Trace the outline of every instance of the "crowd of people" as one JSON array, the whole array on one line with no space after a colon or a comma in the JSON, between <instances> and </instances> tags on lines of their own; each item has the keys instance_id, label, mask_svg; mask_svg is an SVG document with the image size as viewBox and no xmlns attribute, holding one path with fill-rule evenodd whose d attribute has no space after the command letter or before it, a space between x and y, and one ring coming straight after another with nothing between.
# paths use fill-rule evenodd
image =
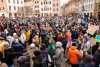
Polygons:
<instances>
[{"instance_id":1,"label":"crowd of people","mask_svg":"<svg viewBox=\"0 0 100 67\"><path fill-rule=\"evenodd\" d=\"M95 19L87 17L77 16L69 16L71 17L66 17L63 21L53 20L54 18L41 22L42 21L37 22L38 20L34 23L30 23L31 19L30 22L28 19L27 23L17 23L19 22L18 19L9 19L9 21L4 18L0 19L1 20L0 25L0 47L0 67L71 67L100 67L100 42L97 42L95 38L96 36L100 34L100 22ZM91 30L90 32L89 26L95 26L96 28Z\"/></svg>"}]
</instances>

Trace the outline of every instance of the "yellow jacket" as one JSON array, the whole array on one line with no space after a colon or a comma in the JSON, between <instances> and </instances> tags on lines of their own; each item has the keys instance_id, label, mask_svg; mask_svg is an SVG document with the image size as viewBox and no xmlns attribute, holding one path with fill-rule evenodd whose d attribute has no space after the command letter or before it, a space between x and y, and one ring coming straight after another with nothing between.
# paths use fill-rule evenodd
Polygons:
<instances>
[{"instance_id":1,"label":"yellow jacket","mask_svg":"<svg viewBox=\"0 0 100 67\"><path fill-rule=\"evenodd\" d=\"M25 32L26 37L26 41L29 41L31 32L30 31L26 31L28 32Z\"/></svg>"}]
</instances>

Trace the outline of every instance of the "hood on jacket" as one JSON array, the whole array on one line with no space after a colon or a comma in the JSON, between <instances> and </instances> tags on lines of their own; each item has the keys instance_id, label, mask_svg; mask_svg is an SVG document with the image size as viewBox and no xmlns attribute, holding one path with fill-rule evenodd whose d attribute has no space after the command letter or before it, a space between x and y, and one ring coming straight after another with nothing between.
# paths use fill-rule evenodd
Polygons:
<instances>
[{"instance_id":1,"label":"hood on jacket","mask_svg":"<svg viewBox=\"0 0 100 67\"><path fill-rule=\"evenodd\" d=\"M62 47L62 43L60 42L56 42L56 47Z\"/></svg>"},{"instance_id":2,"label":"hood on jacket","mask_svg":"<svg viewBox=\"0 0 100 67\"><path fill-rule=\"evenodd\" d=\"M72 50L76 50L78 48L75 46L71 46L70 49Z\"/></svg>"}]
</instances>

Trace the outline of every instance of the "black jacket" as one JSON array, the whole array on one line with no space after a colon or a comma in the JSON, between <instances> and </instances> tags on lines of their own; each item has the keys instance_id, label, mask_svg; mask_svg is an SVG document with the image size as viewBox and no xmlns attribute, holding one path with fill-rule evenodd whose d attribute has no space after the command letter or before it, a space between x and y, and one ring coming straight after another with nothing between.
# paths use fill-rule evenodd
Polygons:
<instances>
[{"instance_id":1,"label":"black jacket","mask_svg":"<svg viewBox=\"0 0 100 67\"><path fill-rule=\"evenodd\" d=\"M100 50L97 50L94 56L94 60L96 64L100 64Z\"/></svg>"}]
</instances>

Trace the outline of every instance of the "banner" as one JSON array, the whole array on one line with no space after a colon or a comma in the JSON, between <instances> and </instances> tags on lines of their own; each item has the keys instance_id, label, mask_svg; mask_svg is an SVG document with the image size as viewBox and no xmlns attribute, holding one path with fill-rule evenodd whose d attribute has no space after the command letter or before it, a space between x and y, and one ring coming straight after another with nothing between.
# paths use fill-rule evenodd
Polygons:
<instances>
[{"instance_id":1,"label":"banner","mask_svg":"<svg viewBox=\"0 0 100 67\"><path fill-rule=\"evenodd\" d=\"M96 42L100 42L100 35L96 35L95 40L96 38Z\"/></svg>"},{"instance_id":2,"label":"banner","mask_svg":"<svg viewBox=\"0 0 100 67\"><path fill-rule=\"evenodd\" d=\"M94 25L92 25L88 26L88 28L87 33L93 35L94 35L97 30L99 30L99 27Z\"/></svg>"}]
</instances>

